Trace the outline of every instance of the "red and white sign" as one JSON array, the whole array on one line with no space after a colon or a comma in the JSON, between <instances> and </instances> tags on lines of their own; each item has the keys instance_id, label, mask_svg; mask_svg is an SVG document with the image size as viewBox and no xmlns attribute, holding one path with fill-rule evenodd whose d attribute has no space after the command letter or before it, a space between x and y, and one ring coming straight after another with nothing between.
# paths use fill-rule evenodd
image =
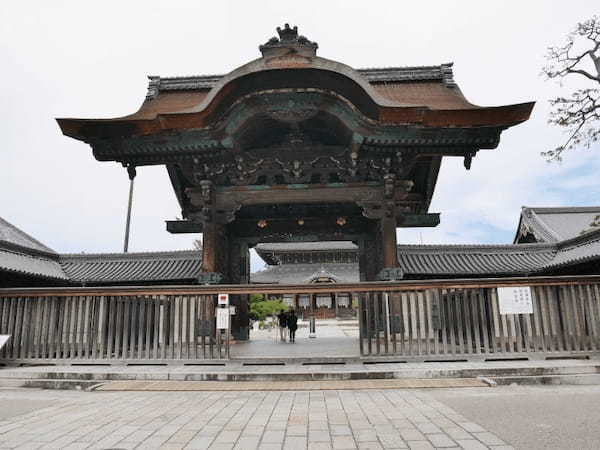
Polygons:
<instances>
[{"instance_id":1,"label":"red and white sign","mask_svg":"<svg viewBox=\"0 0 600 450\"><path fill-rule=\"evenodd\" d=\"M218 305L221 306L228 306L229 304L229 294L218 294Z\"/></svg>"}]
</instances>

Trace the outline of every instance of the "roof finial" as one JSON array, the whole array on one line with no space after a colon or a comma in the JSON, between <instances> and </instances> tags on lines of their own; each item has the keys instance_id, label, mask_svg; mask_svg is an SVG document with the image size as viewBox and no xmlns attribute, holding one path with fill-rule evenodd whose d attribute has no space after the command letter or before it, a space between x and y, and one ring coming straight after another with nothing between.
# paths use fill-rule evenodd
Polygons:
<instances>
[{"instance_id":1,"label":"roof finial","mask_svg":"<svg viewBox=\"0 0 600 450\"><path fill-rule=\"evenodd\" d=\"M295 25L292 29L287 22L283 29L279 27L276 29L279 35L281 43L288 42L292 42L298 39L298 29Z\"/></svg>"},{"instance_id":2,"label":"roof finial","mask_svg":"<svg viewBox=\"0 0 600 450\"><path fill-rule=\"evenodd\" d=\"M263 53L263 57L272 56L277 56L281 54L280 49L291 50L303 56L316 56L316 51L319 45L315 42L309 41L306 37L298 34L298 26L291 27L287 22L283 28L277 27L277 32L280 38L273 37L263 45L259 46L259 50Z\"/></svg>"}]
</instances>

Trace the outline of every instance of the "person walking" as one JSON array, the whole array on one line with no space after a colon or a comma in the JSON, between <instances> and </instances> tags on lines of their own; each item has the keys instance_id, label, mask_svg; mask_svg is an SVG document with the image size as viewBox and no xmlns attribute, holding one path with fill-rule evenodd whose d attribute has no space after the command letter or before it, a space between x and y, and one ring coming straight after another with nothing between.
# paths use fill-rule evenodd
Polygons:
<instances>
[{"instance_id":1,"label":"person walking","mask_svg":"<svg viewBox=\"0 0 600 450\"><path fill-rule=\"evenodd\" d=\"M298 318L296 315L294 310L292 309L289 314L287 318L287 325L289 330L290 336L290 341L291 343L295 343L295 335L297 328L297 324Z\"/></svg>"},{"instance_id":2,"label":"person walking","mask_svg":"<svg viewBox=\"0 0 600 450\"><path fill-rule=\"evenodd\" d=\"M282 309L278 315L278 317L277 315L280 332L280 337L282 342L286 342L286 336L287 332L286 331L288 318L286 312Z\"/></svg>"}]
</instances>

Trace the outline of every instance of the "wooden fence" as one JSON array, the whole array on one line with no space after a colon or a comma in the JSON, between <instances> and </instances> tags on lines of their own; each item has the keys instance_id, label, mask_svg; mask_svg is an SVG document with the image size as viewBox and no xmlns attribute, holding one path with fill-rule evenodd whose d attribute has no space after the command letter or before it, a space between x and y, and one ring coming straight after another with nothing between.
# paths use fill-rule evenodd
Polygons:
<instances>
[{"instance_id":1,"label":"wooden fence","mask_svg":"<svg viewBox=\"0 0 600 450\"><path fill-rule=\"evenodd\" d=\"M600 354L600 276L412 281L388 283L378 282L326 285L230 285L208 286L68 288L0 289L0 334L12 335L0 353L0 361L16 363L165 363L176 361L190 363L229 357L229 339L215 329L216 293L243 294L290 294L349 293L359 299L358 311L359 335L356 344L362 356L397 356L407 360L446 359L450 360L519 357L591 356ZM500 314L497 288L503 286L531 286L533 314Z\"/></svg>"},{"instance_id":2,"label":"wooden fence","mask_svg":"<svg viewBox=\"0 0 600 450\"><path fill-rule=\"evenodd\" d=\"M517 356L530 357L534 352L539 357L567 354L573 355L600 352L600 292L598 283L585 284L541 285L531 287L532 314L500 314L497 287L449 288L435 288L420 290L394 291L365 294L360 308L361 330L360 346L362 355L395 355L446 358L452 360L476 356L495 357Z\"/></svg>"},{"instance_id":3,"label":"wooden fence","mask_svg":"<svg viewBox=\"0 0 600 450\"><path fill-rule=\"evenodd\" d=\"M213 295L137 295L129 293L122 293L118 295L50 295L30 297L26 296L0 296L0 334L10 334L11 338L0 352L0 359L11 360L104 360L108 362L144 360L219 359L227 356L227 342L215 329Z\"/></svg>"}]
</instances>

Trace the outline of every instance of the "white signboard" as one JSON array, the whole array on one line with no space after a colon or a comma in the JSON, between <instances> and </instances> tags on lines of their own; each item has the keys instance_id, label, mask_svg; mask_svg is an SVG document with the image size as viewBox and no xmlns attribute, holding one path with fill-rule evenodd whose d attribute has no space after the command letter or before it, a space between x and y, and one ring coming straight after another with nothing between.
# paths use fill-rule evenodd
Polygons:
<instances>
[{"instance_id":1,"label":"white signboard","mask_svg":"<svg viewBox=\"0 0 600 450\"><path fill-rule=\"evenodd\" d=\"M513 287L501 287L497 288L500 314L532 314L533 312L531 288L527 286L517 286Z\"/></svg>"},{"instance_id":2,"label":"white signboard","mask_svg":"<svg viewBox=\"0 0 600 450\"><path fill-rule=\"evenodd\" d=\"M218 305L221 306L228 306L229 304L229 294L218 294Z\"/></svg>"},{"instance_id":3,"label":"white signboard","mask_svg":"<svg viewBox=\"0 0 600 450\"><path fill-rule=\"evenodd\" d=\"M236 306L229 306L230 315L235 315L236 313Z\"/></svg>"},{"instance_id":4,"label":"white signboard","mask_svg":"<svg viewBox=\"0 0 600 450\"><path fill-rule=\"evenodd\" d=\"M218 308L216 311L216 328L219 329L228 329L229 327L229 309L227 308Z\"/></svg>"},{"instance_id":5,"label":"white signboard","mask_svg":"<svg viewBox=\"0 0 600 450\"><path fill-rule=\"evenodd\" d=\"M0 350L4 346L10 337L10 335L0 335Z\"/></svg>"}]
</instances>

